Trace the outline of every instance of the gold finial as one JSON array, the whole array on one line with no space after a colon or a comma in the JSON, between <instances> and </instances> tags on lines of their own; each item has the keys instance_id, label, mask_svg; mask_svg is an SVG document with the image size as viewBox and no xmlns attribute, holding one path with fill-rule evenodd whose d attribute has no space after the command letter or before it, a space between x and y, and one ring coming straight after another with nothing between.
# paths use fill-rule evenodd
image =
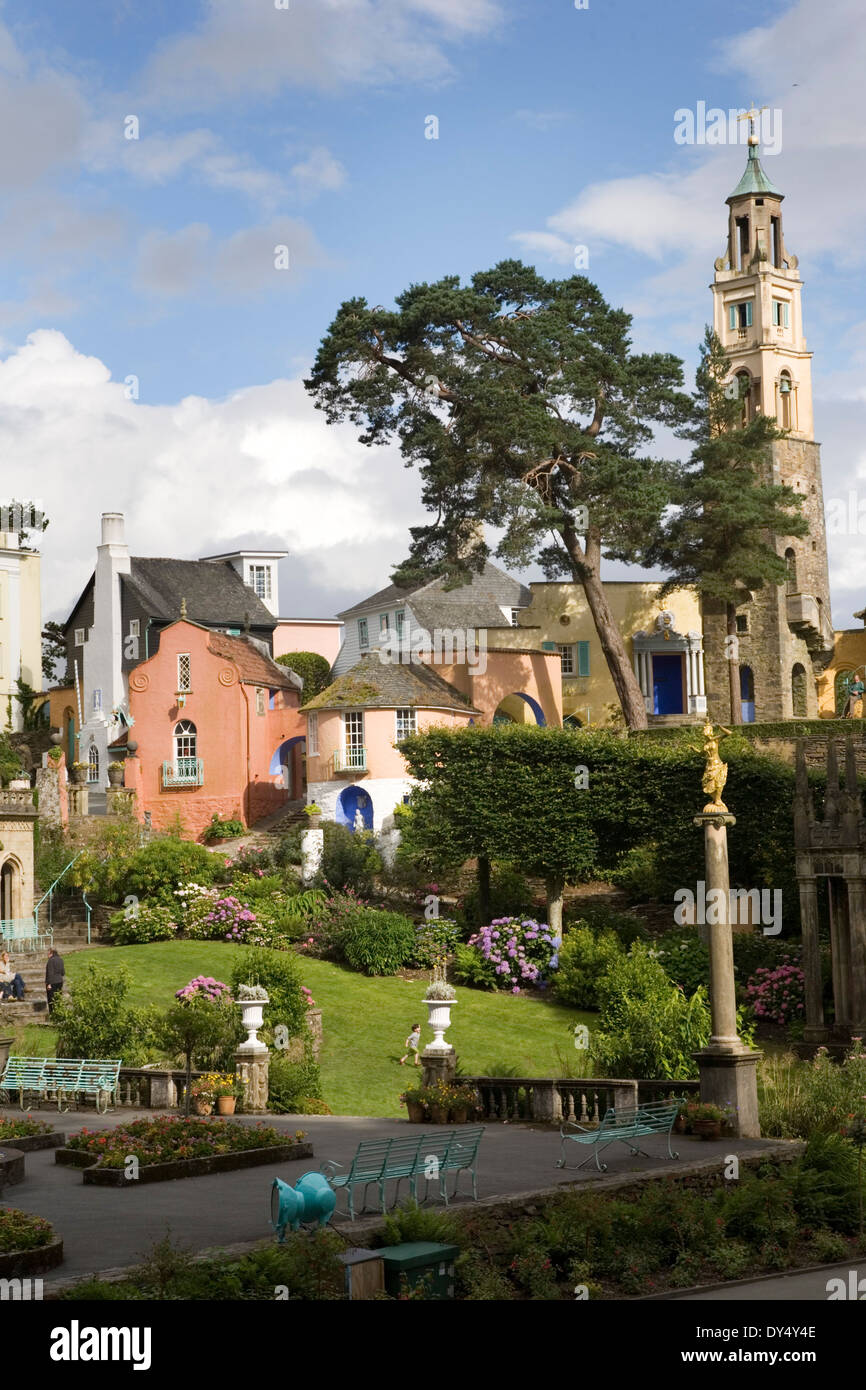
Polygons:
<instances>
[{"instance_id":1,"label":"gold finial","mask_svg":"<svg viewBox=\"0 0 866 1390\"><path fill-rule=\"evenodd\" d=\"M187 602L185 597L181 599L180 612L180 617L182 620L187 618Z\"/></svg>"},{"instance_id":2,"label":"gold finial","mask_svg":"<svg viewBox=\"0 0 866 1390\"><path fill-rule=\"evenodd\" d=\"M753 103L752 107L748 110L738 115L738 121L749 119L750 124L749 128L748 145L759 145L759 138L756 132L756 120L764 110L770 109L765 105L759 108Z\"/></svg>"},{"instance_id":3,"label":"gold finial","mask_svg":"<svg viewBox=\"0 0 866 1390\"><path fill-rule=\"evenodd\" d=\"M722 812L727 813L728 809L720 798L726 782L728 770L727 764L720 759L718 746L720 740L714 733L714 726L708 718L703 725L703 749L706 761L702 782L702 789L711 799L703 808L704 813ZM720 725L721 733L730 735L731 731Z\"/></svg>"}]
</instances>

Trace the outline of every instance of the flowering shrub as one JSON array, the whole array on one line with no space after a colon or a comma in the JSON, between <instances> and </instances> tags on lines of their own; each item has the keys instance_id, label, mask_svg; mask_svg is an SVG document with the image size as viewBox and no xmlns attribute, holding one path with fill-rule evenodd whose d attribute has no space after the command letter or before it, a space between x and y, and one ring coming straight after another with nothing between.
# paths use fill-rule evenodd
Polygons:
<instances>
[{"instance_id":1,"label":"flowering shrub","mask_svg":"<svg viewBox=\"0 0 866 1390\"><path fill-rule=\"evenodd\" d=\"M760 967L748 982L746 988L746 997L757 1019L786 1025L805 1014L805 979L803 971L786 957L781 963L773 968Z\"/></svg>"},{"instance_id":2,"label":"flowering shrub","mask_svg":"<svg viewBox=\"0 0 866 1390\"><path fill-rule=\"evenodd\" d=\"M454 921L446 918L439 918L424 921L416 926L414 956L415 963L423 969L432 969L437 962L453 954L460 939L459 931Z\"/></svg>"},{"instance_id":3,"label":"flowering shrub","mask_svg":"<svg viewBox=\"0 0 866 1390\"><path fill-rule=\"evenodd\" d=\"M511 916L494 920L469 939L467 945L477 956L482 967L481 982L488 981L493 989L508 989L514 994L519 994L526 985L544 985L546 976L557 968L560 938L553 935L548 927L532 919L519 920ZM466 971L462 959L465 953L458 953L458 973Z\"/></svg>"},{"instance_id":4,"label":"flowering shrub","mask_svg":"<svg viewBox=\"0 0 866 1390\"><path fill-rule=\"evenodd\" d=\"M186 1002L201 998L218 1002L225 997L230 997L230 986L211 977L204 977L200 975L192 980L185 986L176 992L176 999Z\"/></svg>"},{"instance_id":5,"label":"flowering shrub","mask_svg":"<svg viewBox=\"0 0 866 1390\"><path fill-rule=\"evenodd\" d=\"M304 1004L307 1009L311 1009L316 1007L316 1003L309 988L305 986L301 986L301 991L304 996Z\"/></svg>"},{"instance_id":6,"label":"flowering shrub","mask_svg":"<svg viewBox=\"0 0 866 1390\"><path fill-rule=\"evenodd\" d=\"M765 1057L758 1066L758 1090L762 1134L790 1138L807 1138L814 1133L835 1133L862 1108L866 1089L866 1050L861 1037L853 1037L850 1050L841 1064L834 1062L825 1047L819 1047L811 1062L790 1055Z\"/></svg>"},{"instance_id":7,"label":"flowering shrub","mask_svg":"<svg viewBox=\"0 0 866 1390\"><path fill-rule=\"evenodd\" d=\"M152 903L137 903L111 916L110 923L112 943L117 945L144 944L158 940L174 939L179 929L178 914L173 908Z\"/></svg>"},{"instance_id":8,"label":"flowering shrub","mask_svg":"<svg viewBox=\"0 0 866 1390\"><path fill-rule=\"evenodd\" d=\"M0 1118L0 1142L4 1141L12 1143L14 1139L52 1133L52 1126L41 1121L34 1120L29 1113L25 1118Z\"/></svg>"},{"instance_id":9,"label":"flowering shrub","mask_svg":"<svg viewBox=\"0 0 866 1390\"><path fill-rule=\"evenodd\" d=\"M196 939L208 939L223 938L230 941L239 942L243 941L248 930L257 926L257 918L251 908L233 896L217 897L210 902L193 923L187 926L187 935Z\"/></svg>"},{"instance_id":10,"label":"flowering shrub","mask_svg":"<svg viewBox=\"0 0 866 1390\"><path fill-rule=\"evenodd\" d=\"M94 1155L103 1168L123 1168L128 1156L135 1155L141 1166L277 1146L287 1142L286 1135L260 1122L252 1125L195 1118L162 1117L158 1119L135 1121L108 1131L93 1132L85 1128L67 1138L66 1147Z\"/></svg>"},{"instance_id":11,"label":"flowering shrub","mask_svg":"<svg viewBox=\"0 0 866 1390\"><path fill-rule=\"evenodd\" d=\"M234 858L225 857L225 867L230 870L230 877L234 878L240 875L252 873L258 876L267 873L272 867L272 852L265 847L251 846L243 846Z\"/></svg>"},{"instance_id":12,"label":"flowering shrub","mask_svg":"<svg viewBox=\"0 0 866 1390\"><path fill-rule=\"evenodd\" d=\"M30 1213L11 1208L0 1208L0 1253L40 1248L50 1243L54 1235L52 1227L46 1220Z\"/></svg>"}]
</instances>

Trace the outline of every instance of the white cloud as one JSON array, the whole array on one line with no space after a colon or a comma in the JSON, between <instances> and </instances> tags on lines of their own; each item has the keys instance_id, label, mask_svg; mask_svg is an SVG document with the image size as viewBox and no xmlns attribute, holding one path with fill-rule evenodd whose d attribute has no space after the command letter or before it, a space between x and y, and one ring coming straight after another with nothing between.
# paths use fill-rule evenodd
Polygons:
<instances>
[{"instance_id":1,"label":"white cloud","mask_svg":"<svg viewBox=\"0 0 866 1390\"><path fill-rule=\"evenodd\" d=\"M258 0L207 0L204 18L195 31L171 39L154 55L144 79L151 97L200 108L212 106L229 97L273 95L289 85L331 91L353 83L376 84L399 81L440 80L452 74L444 48L449 43L491 31L501 21L502 9L494 0L292 0L286 9Z\"/></svg>"},{"instance_id":2,"label":"white cloud","mask_svg":"<svg viewBox=\"0 0 866 1390\"><path fill-rule=\"evenodd\" d=\"M216 242L205 224L195 223L171 233L152 231L143 236L139 251L136 282L139 289L167 296L179 296L191 293L206 282L213 294L253 294L266 289L277 292L294 290L310 268L327 264L328 259L308 224L292 217L277 217L266 223L246 227Z\"/></svg>"},{"instance_id":3,"label":"white cloud","mask_svg":"<svg viewBox=\"0 0 866 1390\"><path fill-rule=\"evenodd\" d=\"M319 146L313 149L307 159L292 166L291 173L302 196L310 198L323 191L330 192L339 190L344 184L346 177L345 168L331 153L327 148Z\"/></svg>"},{"instance_id":4,"label":"white cloud","mask_svg":"<svg viewBox=\"0 0 866 1390\"><path fill-rule=\"evenodd\" d=\"M298 381L281 380L239 391L223 401L190 396L173 405L151 406L130 400L101 360L80 354L60 331L41 330L0 361L0 453L4 459L4 487L10 495L35 494L43 499L51 524L43 540L43 596L45 615L68 612L92 568L101 510L125 512L131 553L191 557L231 546L239 535L279 537L294 557L301 557L312 584L364 593L386 584L390 566L404 557L408 546L407 526L422 520L417 483L392 447L364 450L351 426L328 426ZM284 611L293 610L291 594L282 594Z\"/></svg>"}]
</instances>

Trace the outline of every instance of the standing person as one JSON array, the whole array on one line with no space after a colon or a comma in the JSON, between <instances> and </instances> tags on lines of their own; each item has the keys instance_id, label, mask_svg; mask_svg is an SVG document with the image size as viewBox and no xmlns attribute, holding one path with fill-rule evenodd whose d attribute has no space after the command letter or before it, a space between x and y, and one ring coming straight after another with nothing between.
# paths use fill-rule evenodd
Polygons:
<instances>
[{"instance_id":1,"label":"standing person","mask_svg":"<svg viewBox=\"0 0 866 1390\"><path fill-rule=\"evenodd\" d=\"M0 956L0 999L7 1000L12 996L19 1001L23 999L24 993L24 982L22 976L15 971L8 952L4 950Z\"/></svg>"},{"instance_id":2,"label":"standing person","mask_svg":"<svg viewBox=\"0 0 866 1390\"><path fill-rule=\"evenodd\" d=\"M421 1030L421 1024L412 1025L412 1030L406 1040L406 1044L407 1051L400 1060L401 1065L405 1064L410 1051L414 1053L414 1062L416 1066L420 1065L418 1052Z\"/></svg>"},{"instance_id":3,"label":"standing person","mask_svg":"<svg viewBox=\"0 0 866 1390\"><path fill-rule=\"evenodd\" d=\"M65 969L63 959L56 949L52 948L49 952L46 968L46 991L49 1013L53 1012L57 997L62 990L65 973Z\"/></svg>"}]
</instances>

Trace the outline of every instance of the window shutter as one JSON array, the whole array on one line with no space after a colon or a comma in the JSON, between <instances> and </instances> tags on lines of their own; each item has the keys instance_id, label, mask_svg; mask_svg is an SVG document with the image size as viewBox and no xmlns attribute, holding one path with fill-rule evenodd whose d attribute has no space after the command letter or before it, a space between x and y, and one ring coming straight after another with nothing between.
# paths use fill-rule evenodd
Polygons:
<instances>
[{"instance_id":1,"label":"window shutter","mask_svg":"<svg viewBox=\"0 0 866 1390\"><path fill-rule=\"evenodd\" d=\"M789 305L787 302L783 302L782 306L783 324L785 328L789 327Z\"/></svg>"},{"instance_id":2,"label":"window shutter","mask_svg":"<svg viewBox=\"0 0 866 1390\"><path fill-rule=\"evenodd\" d=\"M753 309L752 302L748 301L745 306L745 311L746 327L751 327L753 322Z\"/></svg>"},{"instance_id":3,"label":"window shutter","mask_svg":"<svg viewBox=\"0 0 866 1390\"><path fill-rule=\"evenodd\" d=\"M736 306L732 304L728 308L729 325L729 329L733 331L736 327Z\"/></svg>"},{"instance_id":4,"label":"window shutter","mask_svg":"<svg viewBox=\"0 0 866 1390\"><path fill-rule=\"evenodd\" d=\"M590 645L589 641L579 641L577 644L577 674L580 676L589 676L590 672Z\"/></svg>"}]
</instances>

